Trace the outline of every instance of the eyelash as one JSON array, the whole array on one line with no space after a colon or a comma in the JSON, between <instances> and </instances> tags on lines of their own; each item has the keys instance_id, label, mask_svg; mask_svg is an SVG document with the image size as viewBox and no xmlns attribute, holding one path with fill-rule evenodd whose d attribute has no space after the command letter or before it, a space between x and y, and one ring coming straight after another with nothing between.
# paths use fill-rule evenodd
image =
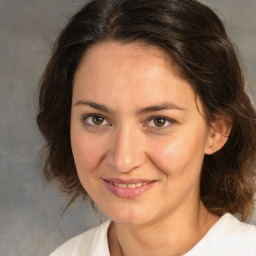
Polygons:
<instances>
[{"instance_id":1,"label":"eyelash","mask_svg":"<svg viewBox=\"0 0 256 256\"><path fill-rule=\"evenodd\" d=\"M162 130L167 129L173 124L178 123L174 120L166 117L164 116L159 115L155 116L151 116L151 117L147 119L146 123L149 124L150 122L154 122L154 120L160 119L164 120L165 123L164 126L160 127L147 125L150 129L157 130ZM170 124L166 124L167 121Z\"/></svg>"},{"instance_id":2,"label":"eyelash","mask_svg":"<svg viewBox=\"0 0 256 256\"><path fill-rule=\"evenodd\" d=\"M103 119L103 120L108 122L110 125L107 126L112 126L108 120L108 119L101 115L99 114L94 113L86 115L81 118L81 122L86 126L88 126L94 129L103 128L101 127L106 125L100 125L92 124L88 123L87 119L91 117L91 118L95 117L99 117Z\"/></svg>"},{"instance_id":3,"label":"eyelash","mask_svg":"<svg viewBox=\"0 0 256 256\"><path fill-rule=\"evenodd\" d=\"M81 118L81 122L86 126L94 129L98 129L103 127L106 126L112 126L108 119L102 115L94 113L92 113L87 115L86 115ZM164 116L158 115L156 116L152 116L146 120L146 127L149 127L150 129L157 130L163 130L168 128L173 124L177 123L178 122L174 120L166 117ZM103 120L103 122L106 121L108 122L108 125L100 125L88 123L88 118L92 117L90 118L97 117L104 119ZM163 127L151 126L147 124L157 119L163 119L164 121L170 123L166 125L166 122Z\"/></svg>"}]
</instances>

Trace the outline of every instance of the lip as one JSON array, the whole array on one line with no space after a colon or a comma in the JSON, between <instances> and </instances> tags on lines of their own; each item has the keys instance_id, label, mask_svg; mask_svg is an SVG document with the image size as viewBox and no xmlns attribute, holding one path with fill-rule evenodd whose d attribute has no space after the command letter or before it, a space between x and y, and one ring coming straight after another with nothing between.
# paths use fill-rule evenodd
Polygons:
<instances>
[{"instance_id":1,"label":"lip","mask_svg":"<svg viewBox=\"0 0 256 256\"><path fill-rule=\"evenodd\" d=\"M104 182L109 191L116 196L122 198L130 199L138 197L146 192L153 187L156 181L156 180L137 179L133 179L125 180L113 178L109 178L107 179L103 179ZM113 184L113 183L124 184L128 185L129 184L135 184L142 183L143 185L139 187L132 188L126 187L120 187Z\"/></svg>"}]
</instances>

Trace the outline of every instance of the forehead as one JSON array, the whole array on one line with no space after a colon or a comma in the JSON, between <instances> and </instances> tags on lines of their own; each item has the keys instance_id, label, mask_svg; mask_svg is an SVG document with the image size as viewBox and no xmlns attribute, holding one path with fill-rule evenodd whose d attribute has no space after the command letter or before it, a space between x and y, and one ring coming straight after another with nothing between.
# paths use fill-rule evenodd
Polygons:
<instances>
[{"instance_id":1,"label":"forehead","mask_svg":"<svg viewBox=\"0 0 256 256\"><path fill-rule=\"evenodd\" d=\"M140 104L149 105L150 102L154 104L161 104L161 101L172 101L177 104L195 105L195 94L191 86L183 79L177 75L177 67L169 56L162 50L156 47L148 45L135 43L126 45L115 42L104 42L93 46L85 53L76 71L74 79L74 89L73 96L78 97L84 97L89 100L97 99L102 102L121 103L122 100L128 100L133 101L133 107Z\"/></svg>"},{"instance_id":2,"label":"forehead","mask_svg":"<svg viewBox=\"0 0 256 256\"><path fill-rule=\"evenodd\" d=\"M138 42L134 43L125 44L118 42L112 41L107 42L102 42L92 46L85 53L82 57L81 61L76 71L76 75L80 71L82 66L87 66L87 69L91 69L95 68L100 71L101 70L107 69L109 64L114 64L112 68L128 67L129 64L133 66L138 68L140 66L146 70L151 70L161 65L163 69L170 70L174 73L178 74L177 70L177 66L174 62L169 55L168 55L161 49L157 47L143 43Z\"/></svg>"}]
</instances>

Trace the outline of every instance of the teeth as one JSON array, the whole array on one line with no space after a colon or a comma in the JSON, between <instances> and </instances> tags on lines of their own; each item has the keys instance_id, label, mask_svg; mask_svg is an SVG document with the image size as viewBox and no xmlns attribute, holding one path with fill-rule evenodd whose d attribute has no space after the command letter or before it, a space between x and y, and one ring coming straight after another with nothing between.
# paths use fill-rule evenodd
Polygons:
<instances>
[{"instance_id":1,"label":"teeth","mask_svg":"<svg viewBox=\"0 0 256 256\"><path fill-rule=\"evenodd\" d=\"M122 184L114 183L115 186L119 186L121 188L126 188L128 186L126 184Z\"/></svg>"},{"instance_id":2,"label":"teeth","mask_svg":"<svg viewBox=\"0 0 256 256\"><path fill-rule=\"evenodd\" d=\"M131 188L135 188L136 186L136 184L128 184L128 187Z\"/></svg>"},{"instance_id":3,"label":"teeth","mask_svg":"<svg viewBox=\"0 0 256 256\"><path fill-rule=\"evenodd\" d=\"M131 188L137 188L147 184L148 183L140 183L126 184L121 184L117 183L111 182L110 183L121 188L128 188L126 187Z\"/></svg>"}]
</instances>

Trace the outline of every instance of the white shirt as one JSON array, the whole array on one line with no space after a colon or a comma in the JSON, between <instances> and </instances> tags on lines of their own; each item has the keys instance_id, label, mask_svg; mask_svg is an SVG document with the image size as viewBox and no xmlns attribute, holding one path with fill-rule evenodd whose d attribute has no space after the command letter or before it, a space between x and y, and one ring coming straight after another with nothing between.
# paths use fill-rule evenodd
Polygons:
<instances>
[{"instance_id":1,"label":"white shirt","mask_svg":"<svg viewBox=\"0 0 256 256\"><path fill-rule=\"evenodd\" d=\"M256 256L256 226L243 223L238 220L231 214L227 213L220 218L211 228L203 238L188 252L183 256ZM111 222L109 219L108 221L99 226L77 236L66 242L51 254L50 256L110 256L107 233Z\"/></svg>"}]
</instances>

